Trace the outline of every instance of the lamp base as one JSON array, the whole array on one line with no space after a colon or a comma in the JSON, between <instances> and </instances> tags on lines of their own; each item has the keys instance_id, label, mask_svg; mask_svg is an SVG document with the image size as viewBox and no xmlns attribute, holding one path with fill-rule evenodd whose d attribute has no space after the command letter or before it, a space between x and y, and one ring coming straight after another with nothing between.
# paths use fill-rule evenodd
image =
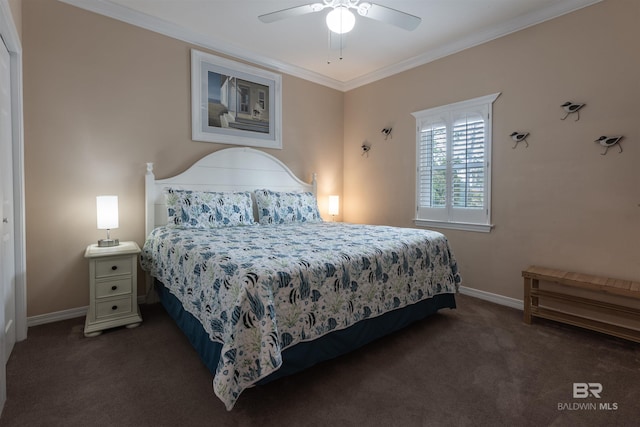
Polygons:
<instances>
[{"instance_id":1,"label":"lamp base","mask_svg":"<svg viewBox=\"0 0 640 427\"><path fill-rule=\"evenodd\" d=\"M118 246L119 244L119 239L100 239L98 242L98 247L109 247Z\"/></svg>"}]
</instances>

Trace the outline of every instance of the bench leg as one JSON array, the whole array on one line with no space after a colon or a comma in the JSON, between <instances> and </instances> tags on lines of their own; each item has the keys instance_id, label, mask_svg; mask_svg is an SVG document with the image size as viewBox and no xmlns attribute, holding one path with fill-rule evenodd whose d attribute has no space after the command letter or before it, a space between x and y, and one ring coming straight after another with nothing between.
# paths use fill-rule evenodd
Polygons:
<instances>
[{"instance_id":1,"label":"bench leg","mask_svg":"<svg viewBox=\"0 0 640 427\"><path fill-rule=\"evenodd\" d=\"M526 277L524 279L524 319L523 319L526 324L532 324L532 307L537 307L539 303L539 299L536 291L539 287L539 281L540 280Z\"/></svg>"}]
</instances>

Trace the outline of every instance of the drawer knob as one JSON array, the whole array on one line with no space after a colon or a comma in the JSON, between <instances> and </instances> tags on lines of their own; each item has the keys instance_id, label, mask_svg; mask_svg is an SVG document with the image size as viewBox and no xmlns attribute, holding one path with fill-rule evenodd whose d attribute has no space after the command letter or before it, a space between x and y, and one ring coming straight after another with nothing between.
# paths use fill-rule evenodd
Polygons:
<instances>
[{"instance_id":1,"label":"drawer knob","mask_svg":"<svg viewBox=\"0 0 640 427\"><path fill-rule=\"evenodd\" d=\"M112 308L112 310L117 310L118 306L117 305L113 305Z\"/></svg>"},{"instance_id":2,"label":"drawer knob","mask_svg":"<svg viewBox=\"0 0 640 427\"><path fill-rule=\"evenodd\" d=\"M112 291L115 291L117 288L116 284L115 286L114 284L111 288Z\"/></svg>"},{"instance_id":3,"label":"drawer knob","mask_svg":"<svg viewBox=\"0 0 640 427\"><path fill-rule=\"evenodd\" d=\"M117 265L115 265L110 268L115 271L115 269L116 271L118 267L117 266Z\"/></svg>"}]
</instances>

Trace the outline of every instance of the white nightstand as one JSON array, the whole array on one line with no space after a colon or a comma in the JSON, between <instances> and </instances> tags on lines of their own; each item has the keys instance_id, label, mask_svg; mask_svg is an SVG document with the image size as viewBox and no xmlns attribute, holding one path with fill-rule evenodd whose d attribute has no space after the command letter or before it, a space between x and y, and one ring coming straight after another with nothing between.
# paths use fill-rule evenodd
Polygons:
<instances>
[{"instance_id":1,"label":"white nightstand","mask_svg":"<svg viewBox=\"0 0 640 427\"><path fill-rule=\"evenodd\" d=\"M96 244L89 245L86 249L84 257L89 259L90 265L90 303L85 322L84 335L88 337L93 337L101 334L103 329L126 325L129 329L138 326L142 321L137 302L137 261L138 255L141 251L136 242L121 242L118 246L110 247L100 247Z\"/></svg>"}]
</instances>

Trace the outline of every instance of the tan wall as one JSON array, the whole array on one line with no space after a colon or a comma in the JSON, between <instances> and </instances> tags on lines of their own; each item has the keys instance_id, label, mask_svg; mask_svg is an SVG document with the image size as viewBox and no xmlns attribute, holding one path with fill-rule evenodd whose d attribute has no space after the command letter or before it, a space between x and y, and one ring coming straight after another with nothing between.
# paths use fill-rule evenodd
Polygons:
<instances>
[{"instance_id":1,"label":"tan wall","mask_svg":"<svg viewBox=\"0 0 640 427\"><path fill-rule=\"evenodd\" d=\"M144 243L144 206L143 191L145 162L155 162L156 177L163 178L181 172L203 155L230 146L190 141L190 45L52 0L30 0L23 3L24 93L27 246L28 316L88 305L88 265L83 256L85 246L103 237L104 232L96 229L95 196L102 194L119 195L120 228L112 231L113 237ZM319 200L321 211L325 214L328 194L342 194L343 93L284 74L283 79L283 150L267 150L285 163L301 178L309 180L313 172L319 173Z\"/></svg>"},{"instance_id":2,"label":"tan wall","mask_svg":"<svg viewBox=\"0 0 640 427\"><path fill-rule=\"evenodd\" d=\"M489 233L440 230L448 237L458 258L465 286L522 300L521 270L533 264L636 280L640 279L640 58L638 53L640 2L632 0L608 0L592 6L349 92L345 95L344 190L344 220L352 222L412 226L415 206L415 122L411 112L498 92L502 93L494 104L493 129L492 220L496 228ZM599 135L625 135L622 155L613 147L606 156L600 155L603 148L593 142ZM578 122L572 117L562 122L563 111L560 106L565 101L586 102ZM528 131L530 147L512 148L511 131ZM361 156L360 146L365 140L372 144L368 158ZM393 138L385 141L379 130L393 125Z\"/></svg>"}]
</instances>

